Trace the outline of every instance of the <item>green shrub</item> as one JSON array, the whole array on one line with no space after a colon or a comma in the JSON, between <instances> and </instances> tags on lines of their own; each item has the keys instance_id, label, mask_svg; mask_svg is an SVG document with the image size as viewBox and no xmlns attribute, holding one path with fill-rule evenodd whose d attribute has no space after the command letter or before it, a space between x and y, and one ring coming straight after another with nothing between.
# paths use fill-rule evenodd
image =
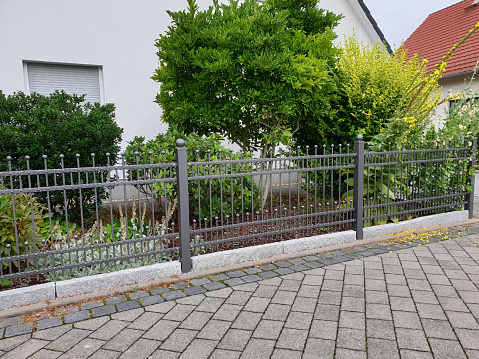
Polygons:
<instances>
[{"instance_id":1,"label":"green shrub","mask_svg":"<svg viewBox=\"0 0 479 359\"><path fill-rule=\"evenodd\" d=\"M176 140L180 138L185 140L186 144L188 161L193 162L205 162L202 166L188 167L188 176L229 174L251 170L250 166L244 165L231 165L209 166L206 161L225 160L231 158L235 160L252 157L249 153L242 154L231 152L221 145L222 138L216 134L212 134L207 137L193 133L186 135L174 128L170 128L165 134L159 134L155 139L145 142L145 137L136 137L128 145L125 154L127 164L134 165L138 163L171 163L175 161L175 154ZM190 212L193 217L211 220L212 218L244 212L253 211L259 208L260 202L260 188L248 177L232 177L228 178L208 180L190 181L189 186ZM139 187L142 193L156 200L155 208L160 208L163 213L168 212L168 206L176 206L176 182L166 184L161 183ZM146 169L131 172L132 179L145 178L167 178L174 177L174 169L161 170L158 172Z\"/></svg>"},{"instance_id":2,"label":"green shrub","mask_svg":"<svg viewBox=\"0 0 479 359\"><path fill-rule=\"evenodd\" d=\"M58 91L46 97L35 93L28 96L21 92L7 96L0 91L0 171L8 170L9 166L6 156L11 156L12 170L26 170L25 156L30 156L29 165L31 169L45 169L43 155L47 155L47 168L61 168L61 161L66 168L77 167L76 153L80 155L80 164L84 167L93 165L91 154L95 154L95 166L103 166L108 164L107 153L111 153L109 159L112 164L116 162L123 130L115 123L114 104L105 105L84 103L84 96L70 95ZM50 192L50 208L56 208L61 211L68 210L69 219L79 220L82 209L84 218L95 208L95 189L82 189L82 201L77 190L66 191L66 199L62 191ZM60 185L78 183L78 174L74 178L57 176ZM91 171L88 175L82 174L81 181L92 183L94 175ZM38 193L38 202L47 205L47 193ZM104 189L98 189L96 193L98 200L106 198L107 194ZM45 176L41 176L32 186L44 186L46 181ZM28 177L24 176L23 187L28 187ZM53 184L53 174L47 179ZM60 155L64 155L63 161L60 160ZM108 174L102 172L103 178ZM97 172L97 178L101 174Z\"/></svg>"},{"instance_id":3,"label":"green shrub","mask_svg":"<svg viewBox=\"0 0 479 359\"><path fill-rule=\"evenodd\" d=\"M32 250L34 245L40 245L43 238L42 230L49 224L44 222L47 217L43 212L47 209L34 198L30 201L30 197L25 194L13 195L15 202L12 199L12 195L4 195L0 196L0 256L3 257L26 254L28 249L29 254ZM18 266L18 262L11 262L14 266ZM7 245L11 246L9 251ZM17 245L17 237L18 239L18 248Z\"/></svg>"}]
</instances>

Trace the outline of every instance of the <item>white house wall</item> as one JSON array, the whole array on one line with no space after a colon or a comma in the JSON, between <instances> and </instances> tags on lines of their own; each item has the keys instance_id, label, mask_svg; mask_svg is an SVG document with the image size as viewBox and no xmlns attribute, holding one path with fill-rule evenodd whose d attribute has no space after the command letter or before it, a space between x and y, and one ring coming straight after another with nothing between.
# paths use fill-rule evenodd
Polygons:
<instances>
[{"instance_id":1,"label":"white house wall","mask_svg":"<svg viewBox=\"0 0 479 359\"><path fill-rule=\"evenodd\" d=\"M356 34L359 41L373 45L377 42L381 43L381 40L379 36L375 31L369 20L357 0L345 0L341 1L335 0L320 0L318 5L322 8L327 9L336 14L343 14L344 18L340 21L339 25L335 28L335 32L337 33L338 37L335 42L337 44L344 41L344 35Z\"/></svg>"},{"instance_id":2,"label":"white house wall","mask_svg":"<svg viewBox=\"0 0 479 359\"><path fill-rule=\"evenodd\" d=\"M442 98L447 98L450 94L454 95L455 94L460 93L465 86L470 88L473 94L479 91L479 81L474 81L470 86L470 77L455 76L453 77L441 79L439 83L442 87ZM449 102L440 105L436 111L436 115L439 120L442 120L446 118L449 112Z\"/></svg>"},{"instance_id":3,"label":"white house wall","mask_svg":"<svg viewBox=\"0 0 479 359\"><path fill-rule=\"evenodd\" d=\"M154 43L159 34L165 32L171 21L165 10L177 11L187 8L187 0L144 0L140 1L114 0L0 0L0 89L9 94L18 91L26 91L23 61L40 61L57 63L99 65L103 69L103 93L104 103L115 103L117 122L124 130L122 146L139 134L151 139L158 133L166 130L166 125L161 123L161 108L153 102L158 91L158 84L150 79L157 64L156 49ZM362 41L376 41L370 37L347 0L322 0L320 6L345 15L337 31L341 40L344 33L351 33L354 29ZM196 0L201 10L212 4L212 0Z\"/></svg>"}]
</instances>

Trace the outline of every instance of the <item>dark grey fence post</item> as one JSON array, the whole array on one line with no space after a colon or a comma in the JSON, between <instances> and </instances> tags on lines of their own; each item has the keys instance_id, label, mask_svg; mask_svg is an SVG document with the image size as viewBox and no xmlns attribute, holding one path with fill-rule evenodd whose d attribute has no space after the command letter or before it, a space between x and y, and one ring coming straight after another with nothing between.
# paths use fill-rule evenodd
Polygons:
<instances>
[{"instance_id":1,"label":"dark grey fence post","mask_svg":"<svg viewBox=\"0 0 479 359\"><path fill-rule=\"evenodd\" d=\"M358 240L363 239L363 218L364 204L363 200L364 172L364 143L362 135L358 135L357 140L354 144L354 150L356 155L355 160L354 178L353 195L354 217L355 220L354 225L354 229L356 232L356 239Z\"/></svg>"},{"instance_id":2,"label":"dark grey fence post","mask_svg":"<svg viewBox=\"0 0 479 359\"><path fill-rule=\"evenodd\" d=\"M475 181L475 173L473 172L473 173L470 177L469 181L470 181L471 192L467 195L466 201L467 201L465 208L469 212L468 214L468 218L471 219L473 218L474 204ZM477 140L478 139L474 139L473 144L472 150L472 154L471 167L474 172L475 171L476 163Z\"/></svg>"},{"instance_id":3,"label":"dark grey fence post","mask_svg":"<svg viewBox=\"0 0 479 359\"><path fill-rule=\"evenodd\" d=\"M191 271L192 267L191 258L190 233L189 222L189 208L188 185L187 153L184 140L179 139L175 142L177 146L175 150L177 170L176 173L177 180L178 214L179 236L181 270L184 273Z\"/></svg>"}]
</instances>

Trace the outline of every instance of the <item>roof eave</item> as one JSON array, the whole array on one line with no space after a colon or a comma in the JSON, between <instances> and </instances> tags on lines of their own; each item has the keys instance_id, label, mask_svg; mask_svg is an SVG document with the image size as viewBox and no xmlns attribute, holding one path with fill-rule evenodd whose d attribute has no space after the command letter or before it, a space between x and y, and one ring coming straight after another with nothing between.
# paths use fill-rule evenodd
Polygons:
<instances>
[{"instance_id":1,"label":"roof eave","mask_svg":"<svg viewBox=\"0 0 479 359\"><path fill-rule=\"evenodd\" d=\"M370 11L367 7L363 0L358 0L359 5L360 5L371 24L383 43L384 43L389 53L392 53L392 49L381 30L380 29L377 23L373 17Z\"/></svg>"},{"instance_id":2,"label":"roof eave","mask_svg":"<svg viewBox=\"0 0 479 359\"><path fill-rule=\"evenodd\" d=\"M474 74L474 71L464 71L466 72L457 73L449 75L443 76L442 79L451 79L457 77L467 77Z\"/></svg>"}]
</instances>

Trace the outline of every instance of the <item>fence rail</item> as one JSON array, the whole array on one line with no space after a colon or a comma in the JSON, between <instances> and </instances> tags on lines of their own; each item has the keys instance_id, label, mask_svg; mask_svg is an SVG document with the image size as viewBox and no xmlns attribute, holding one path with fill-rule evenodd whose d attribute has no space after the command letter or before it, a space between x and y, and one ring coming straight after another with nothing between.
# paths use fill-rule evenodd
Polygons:
<instances>
[{"instance_id":1,"label":"fence rail","mask_svg":"<svg viewBox=\"0 0 479 359\"><path fill-rule=\"evenodd\" d=\"M44 156L44 168L30 168L29 157L14 160L8 157L0 176L0 285L10 281L60 279L88 275L143 265L179 259L184 272L191 271L191 256L351 229L355 229L357 239L362 239L363 227L437 213L465 209L472 215L476 140L471 145L453 143L447 146L432 143L382 145L365 143L360 136L353 146L328 146L289 150L273 158L251 158L243 154L219 153L215 160L199 161L200 155L188 159L185 144L181 139L177 143L175 162L140 163L138 153L134 162L127 162L124 155L120 164L101 166L92 166L82 167L78 155L76 168L64 168L62 159L55 161ZM24 161L24 168L17 171L19 161Z\"/></svg>"}]
</instances>

